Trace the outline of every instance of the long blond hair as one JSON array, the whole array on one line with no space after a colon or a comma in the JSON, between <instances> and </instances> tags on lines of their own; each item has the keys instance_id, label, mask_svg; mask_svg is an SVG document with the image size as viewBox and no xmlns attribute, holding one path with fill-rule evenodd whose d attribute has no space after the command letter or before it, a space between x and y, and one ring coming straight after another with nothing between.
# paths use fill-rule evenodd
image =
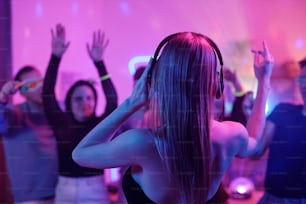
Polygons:
<instances>
[{"instance_id":1,"label":"long blond hair","mask_svg":"<svg viewBox=\"0 0 306 204\"><path fill-rule=\"evenodd\" d=\"M151 102L151 107L154 111L153 118L158 127L154 130L156 137L156 143L158 151L167 169L169 177L174 183L179 191L180 203L204 203L207 199L210 182L210 121L212 113L212 105L216 92L218 81L216 75L217 60L214 50L201 34L186 32L177 35L168 41L156 63L152 70L152 75L150 92Z\"/></svg>"}]
</instances>

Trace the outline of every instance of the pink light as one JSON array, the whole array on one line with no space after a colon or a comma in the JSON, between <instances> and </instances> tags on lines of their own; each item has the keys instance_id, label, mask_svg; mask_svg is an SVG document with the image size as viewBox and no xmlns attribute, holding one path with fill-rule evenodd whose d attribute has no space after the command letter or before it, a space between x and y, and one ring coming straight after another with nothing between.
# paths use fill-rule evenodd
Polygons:
<instances>
[{"instance_id":1,"label":"pink light","mask_svg":"<svg viewBox=\"0 0 306 204\"><path fill-rule=\"evenodd\" d=\"M237 187L237 192L241 194L243 194L247 192L247 190L245 186L241 185Z\"/></svg>"},{"instance_id":2,"label":"pink light","mask_svg":"<svg viewBox=\"0 0 306 204\"><path fill-rule=\"evenodd\" d=\"M130 12L130 8L127 2L122 2L120 5L121 12L126 15L128 15L132 12Z\"/></svg>"},{"instance_id":3,"label":"pink light","mask_svg":"<svg viewBox=\"0 0 306 204\"><path fill-rule=\"evenodd\" d=\"M31 35L31 31L29 27L25 27L24 30L24 38L26 38L26 39L30 37Z\"/></svg>"},{"instance_id":4,"label":"pink light","mask_svg":"<svg viewBox=\"0 0 306 204\"><path fill-rule=\"evenodd\" d=\"M72 13L76 15L77 13L78 15L79 7L79 6L77 2L73 2L75 3L72 3Z\"/></svg>"},{"instance_id":5,"label":"pink light","mask_svg":"<svg viewBox=\"0 0 306 204\"><path fill-rule=\"evenodd\" d=\"M36 3L35 8L35 13L37 17L41 17L43 12L43 8L41 4L42 3L37 2L39 3Z\"/></svg>"},{"instance_id":6,"label":"pink light","mask_svg":"<svg viewBox=\"0 0 306 204\"><path fill-rule=\"evenodd\" d=\"M302 49L304 46L304 39L302 38L298 38L297 40L296 38L295 47L298 49Z\"/></svg>"},{"instance_id":7,"label":"pink light","mask_svg":"<svg viewBox=\"0 0 306 204\"><path fill-rule=\"evenodd\" d=\"M131 58L128 63L128 65L129 73L133 76L136 70L136 65L143 64L147 64L151 57L152 56L136 56L132 58Z\"/></svg>"}]
</instances>

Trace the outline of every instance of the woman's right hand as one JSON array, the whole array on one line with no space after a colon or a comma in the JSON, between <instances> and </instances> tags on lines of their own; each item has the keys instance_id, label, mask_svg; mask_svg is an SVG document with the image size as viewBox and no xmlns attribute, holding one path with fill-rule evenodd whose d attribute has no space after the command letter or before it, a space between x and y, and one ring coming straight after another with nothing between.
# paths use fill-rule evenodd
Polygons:
<instances>
[{"instance_id":1,"label":"woman's right hand","mask_svg":"<svg viewBox=\"0 0 306 204\"><path fill-rule=\"evenodd\" d=\"M14 94L18 91L18 87L19 89L23 84L22 82L16 81L11 80L11 81L6 82L3 86L0 93L0 99L3 101L7 101L9 96L13 95Z\"/></svg>"},{"instance_id":2,"label":"woman's right hand","mask_svg":"<svg viewBox=\"0 0 306 204\"><path fill-rule=\"evenodd\" d=\"M54 33L53 29L51 29L52 41L52 54L53 54L58 57L61 58L62 56L66 51L69 46L70 42L66 42L65 37L65 27L60 24L57 24L56 27L56 32Z\"/></svg>"}]
</instances>

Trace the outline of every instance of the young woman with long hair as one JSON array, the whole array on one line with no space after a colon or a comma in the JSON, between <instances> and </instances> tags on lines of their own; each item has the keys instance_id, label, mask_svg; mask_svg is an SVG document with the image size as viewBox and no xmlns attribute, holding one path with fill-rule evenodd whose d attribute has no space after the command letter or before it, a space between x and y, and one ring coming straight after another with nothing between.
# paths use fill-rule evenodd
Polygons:
<instances>
[{"instance_id":1,"label":"young woman with long hair","mask_svg":"<svg viewBox=\"0 0 306 204\"><path fill-rule=\"evenodd\" d=\"M247 129L237 122L218 122L213 119L213 101L215 97L220 97L222 85L222 71L218 66L222 61L220 51L212 40L201 34L189 32L184 32L171 35L160 43L153 59L149 63L145 71L136 84L131 96L127 99L112 113L95 127L78 145L73 152L73 159L82 166L98 168L106 168L122 166L132 166L132 175L141 188L150 199L157 203L204 203L214 195L221 181L223 175L232 160L236 156L246 156L255 152L264 124L264 110L268 92L273 60L264 42L264 51L254 51L254 69L258 84L257 96ZM113 134L134 112L150 103L154 128L146 129L135 129L124 132L112 139ZM162 50L160 56L158 50Z\"/></svg>"}]
</instances>

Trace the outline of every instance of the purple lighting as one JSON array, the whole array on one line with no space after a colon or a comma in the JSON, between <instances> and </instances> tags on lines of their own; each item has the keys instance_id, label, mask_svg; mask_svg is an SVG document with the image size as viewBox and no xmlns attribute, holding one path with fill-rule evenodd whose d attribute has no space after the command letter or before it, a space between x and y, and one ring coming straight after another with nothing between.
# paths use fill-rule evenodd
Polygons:
<instances>
[{"instance_id":1,"label":"purple lighting","mask_svg":"<svg viewBox=\"0 0 306 204\"><path fill-rule=\"evenodd\" d=\"M298 49L302 49L304 46L304 39L302 38L298 38L297 40L296 38L295 47Z\"/></svg>"},{"instance_id":2,"label":"purple lighting","mask_svg":"<svg viewBox=\"0 0 306 204\"><path fill-rule=\"evenodd\" d=\"M39 3L36 3L35 8L35 13L37 17L41 17L42 15L43 9L41 3L37 2Z\"/></svg>"},{"instance_id":3,"label":"purple lighting","mask_svg":"<svg viewBox=\"0 0 306 204\"><path fill-rule=\"evenodd\" d=\"M72 9L71 7L72 11L72 14L76 14L74 15L78 14L79 8L79 6L77 2L73 2L75 3L72 3Z\"/></svg>"},{"instance_id":4,"label":"purple lighting","mask_svg":"<svg viewBox=\"0 0 306 204\"><path fill-rule=\"evenodd\" d=\"M122 13L126 15L129 15L130 13L130 8L128 4L129 3L123 2L121 3L120 4L120 8Z\"/></svg>"}]
</instances>

